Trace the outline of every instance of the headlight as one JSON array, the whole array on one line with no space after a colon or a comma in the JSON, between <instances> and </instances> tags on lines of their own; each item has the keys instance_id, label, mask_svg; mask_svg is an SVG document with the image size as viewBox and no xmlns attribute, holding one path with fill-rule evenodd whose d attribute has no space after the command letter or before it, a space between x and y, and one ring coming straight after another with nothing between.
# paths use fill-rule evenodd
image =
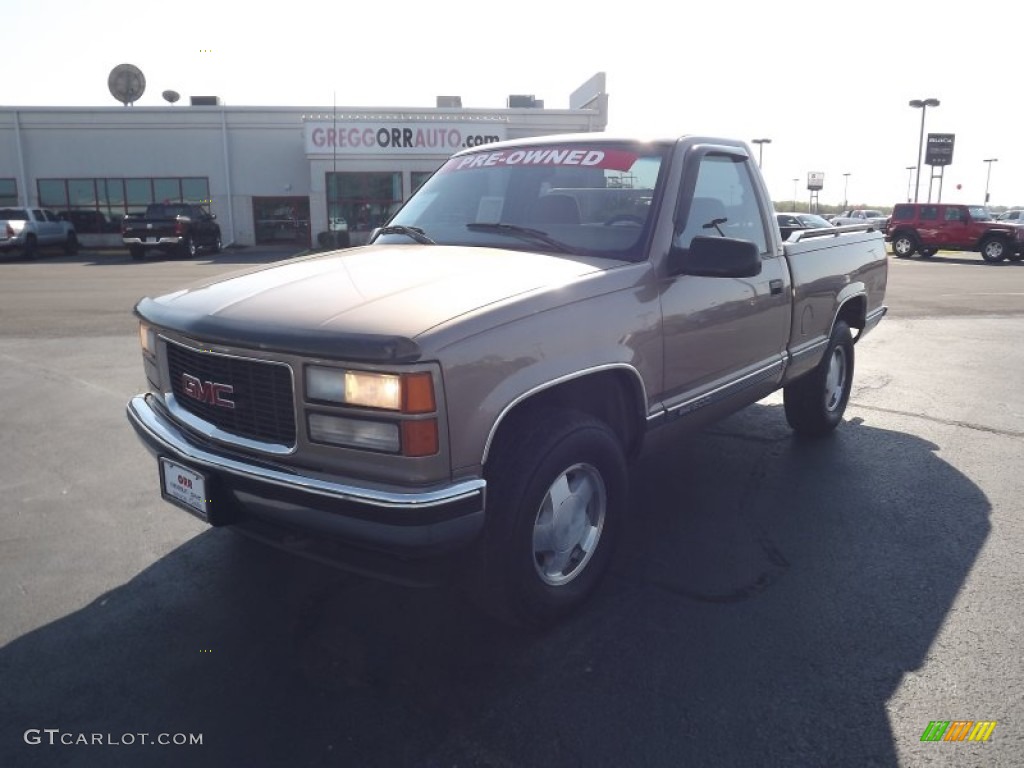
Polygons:
<instances>
[{"instance_id":1,"label":"headlight","mask_svg":"<svg viewBox=\"0 0 1024 768\"><path fill-rule=\"evenodd\" d=\"M306 397L311 400L410 413L428 413L435 410L432 376L429 372L406 374L389 374L311 366L306 367Z\"/></svg>"},{"instance_id":2,"label":"headlight","mask_svg":"<svg viewBox=\"0 0 1024 768\"><path fill-rule=\"evenodd\" d=\"M140 322L139 330L141 347L144 353L152 357L156 357L156 333L154 329L145 323Z\"/></svg>"},{"instance_id":3,"label":"headlight","mask_svg":"<svg viewBox=\"0 0 1024 768\"><path fill-rule=\"evenodd\" d=\"M312 441L343 446L398 453L400 449L399 427L396 423L362 420L316 413L308 415L309 436Z\"/></svg>"}]
</instances>

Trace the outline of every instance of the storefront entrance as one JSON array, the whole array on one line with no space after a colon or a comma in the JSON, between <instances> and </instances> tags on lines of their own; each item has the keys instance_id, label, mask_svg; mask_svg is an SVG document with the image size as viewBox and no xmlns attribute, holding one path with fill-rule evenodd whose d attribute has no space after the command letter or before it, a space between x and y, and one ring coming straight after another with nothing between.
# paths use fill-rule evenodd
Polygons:
<instances>
[{"instance_id":1,"label":"storefront entrance","mask_svg":"<svg viewBox=\"0 0 1024 768\"><path fill-rule=\"evenodd\" d=\"M255 228L255 243L260 244L269 244L285 242L311 247L310 222L310 205L309 198L304 196L292 196L290 197L253 197L253 217Z\"/></svg>"}]
</instances>

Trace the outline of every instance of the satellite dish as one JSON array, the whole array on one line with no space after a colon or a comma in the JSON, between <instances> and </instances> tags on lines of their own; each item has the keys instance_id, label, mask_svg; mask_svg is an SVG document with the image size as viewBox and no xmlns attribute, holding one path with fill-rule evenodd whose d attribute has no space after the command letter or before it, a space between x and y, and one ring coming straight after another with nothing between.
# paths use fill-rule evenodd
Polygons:
<instances>
[{"instance_id":1,"label":"satellite dish","mask_svg":"<svg viewBox=\"0 0 1024 768\"><path fill-rule=\"evenodd\" d=\"M172 104L176 103L180 98L180 94L173 90L166 90L162 92L162 96L164 100Z\"/></svg>"},{"instance_id":2,"label":"satellite dish","mask_svg":"<svg viewBox=\"0 0 1024 768\"><path fill-rule=\"evenodd\" d=\"M108 88L115 99L121 102L126 106L138 100L144 94L146 82L142 71L136 66L129 64L120 64L113 68L108 77Z\"/></svg>"}]
</instances>

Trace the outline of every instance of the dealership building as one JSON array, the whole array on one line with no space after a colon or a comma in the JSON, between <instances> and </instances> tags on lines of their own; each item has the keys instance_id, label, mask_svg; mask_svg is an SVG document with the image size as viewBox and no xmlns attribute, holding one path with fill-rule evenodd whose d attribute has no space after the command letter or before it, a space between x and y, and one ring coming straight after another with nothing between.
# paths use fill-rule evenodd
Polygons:
<instances>
[{"instance_id":1,"label":"dealership building","mask_svg":"<svg viewBox=\"0 0 1024 768\"><path fill-rule=\"evenodd\" d=\"M313 243L321 231L344 231L352 244L360 243L446 159L461 148L502 140L561 133L602 131L608 123L604 73L597 74L570 95L568 109L548 109L533 96L509 96L504 109L462 108L459 96L438 97L434 108L269 107L225 106L216 97L193 97L190 104L155 107L0 107L0 205L21 205L61 211L74 222L83 245L120 245L119 225L124 214L142 212L151 202L189 202L206 204L219 220L224 243L245 245L292 240L302 244Z\"/></svg>"}]
</instances>

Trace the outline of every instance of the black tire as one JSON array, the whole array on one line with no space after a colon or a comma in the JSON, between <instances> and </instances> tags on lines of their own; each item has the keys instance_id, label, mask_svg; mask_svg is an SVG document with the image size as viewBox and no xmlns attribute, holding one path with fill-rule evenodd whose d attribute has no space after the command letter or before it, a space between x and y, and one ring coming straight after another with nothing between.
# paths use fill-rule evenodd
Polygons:
<instances>
[{"instance_id":1,"label":"black tire","mask_svg":"<svg viewBox=\"0 0 1024 768\"><path fill-rule=\"evenodd\" d=\"M38 255L38 244L35 235L27 235L22 251L23 258L26 260L34 260Z\"/></svg>"},{"instance_id":2,"label":"black tire","mask_svg":"<svg viewBox=\"0 0 1024 768\"><path fill-rule=\"evenodd\" d=\"M69 232L67 236L64 248L66 254L70 255L77 254L79 247L77 236L74 232Z\"/></svg>"},{"instance_id":3,"label":"black tire","mask_svg":"<svg viewBox=\"0 0 1024 768\"><path fill-rule=\"evenodd\" d=\"M198 249L193 238L191 236L187 236L181 243L181 255L185 258L195 258L198 253Z\"/></svg>"},{"instance_id":4,"label":"black tire","mask_svg":"<svg viewBox=\"0 0 1024 768\"><path fill-rule=\"evenodd\" d=\"M980 250L982 257L986 262L993 263L997 263L1008 258L1013 249L1006 240L1000 237L990 237L981 243Z\"/></svg>"},{"instance_id":5,"label":"black tire","mask_svg":"<svg viewBox=\"0 0 1024 768\"><path fill-rule=\"evenodd\" d=\"M895 255L899 258L909 258L914 254L918 247L916 239L911 235L907 233L900 233L892 238L892 248Z\"/></svg>"},{"instance_id":6,"label":"black tire","mask_svg":"<svg viewBox=\"0 0 1024 768\"><path fill-rule=\"evenodd\" d=\"M784 405L788 423L797 434L804 437L822 437L832 432L840 423L850 395L854 370L854 346L850 329L846 322L839 320L835 324L824 358L814 370L784 388Z\"/></svg>"},{"instance_id":7,"label":"black tire","mask_svg":"<svg viewBox=\"0 0 1024 768\"><path fill-rule=\"evenodd\" d=\"M212 246L212 253L217 254L221 253L222 249L223 249L221 233L219 229L218 229L215 236L214 242Z\"/></svg>"},{"instance_id":8,"label":"black tire","mask_svg":"<svg viewBox=\"0 0 1024 768\"><path fill-rule=\"evenodd\" d=\"M475 547L467 580L472 597L485 611L512 625L543 626L556 621L583 603L597 585L610 563L611 552L627 499L627 473L625 456L619 438L605 423L581 412L543 409L503 429L487 461L487 518L484 533Z\"/></svg>"},{"instance_id":9,"label":"black tire","mask_svg":"<svg viewBox=\"0 0 1024 768\"><path fill-rule=\"evenodd\" d=\"M140 246L129 246L129 252L132 259L138 261L143 259L144 255L144 249Z\"/></svg>"}]
</instances>

